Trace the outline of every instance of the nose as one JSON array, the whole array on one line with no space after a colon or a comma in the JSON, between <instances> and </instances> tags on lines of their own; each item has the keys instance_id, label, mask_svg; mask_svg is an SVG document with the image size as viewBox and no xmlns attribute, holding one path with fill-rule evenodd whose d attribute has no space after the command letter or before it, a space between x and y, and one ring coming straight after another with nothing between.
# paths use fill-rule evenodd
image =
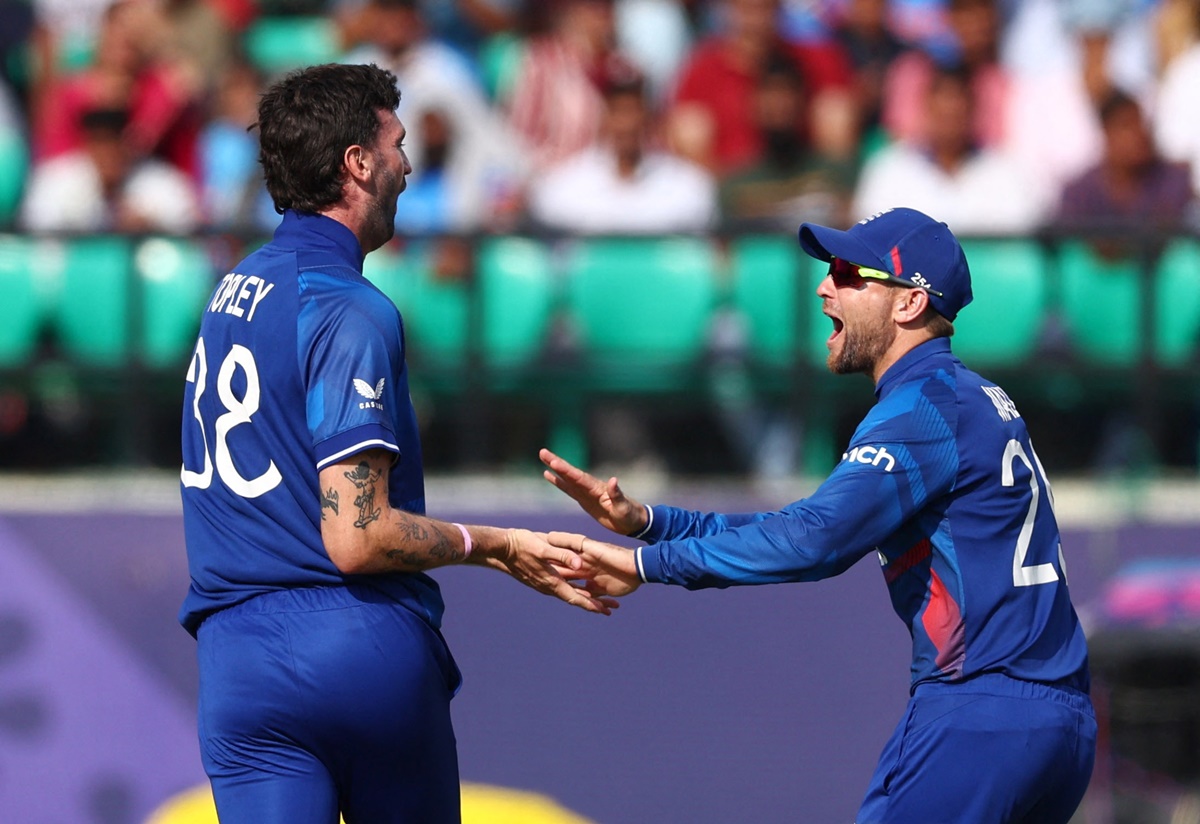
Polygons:
<instances>
[{"instance_id":1,"label":"nose","mask_svg":"<svg viewBox=\"0 0 1200 824\"><path fill-rule=\"evenodd\" d=\"M836 296L836 291L833 285L832 277L827 274L820 282L816 291L817 296L823 298L833 300Z\"/></svg>"}]
</instances>

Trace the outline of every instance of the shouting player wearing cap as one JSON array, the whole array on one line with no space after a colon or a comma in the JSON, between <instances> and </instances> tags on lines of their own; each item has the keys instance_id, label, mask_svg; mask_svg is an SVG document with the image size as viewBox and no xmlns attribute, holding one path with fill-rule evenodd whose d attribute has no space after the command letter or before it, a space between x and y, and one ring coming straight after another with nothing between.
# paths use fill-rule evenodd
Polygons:
<instances>
[{"instance_id":1,"label":"shouting player wearing cap","mask_svg":"<svg viewBox=\"0 0 1200 824\"><path fill-rule=\"evenodd\" d=\"M915 210L897 208L863 221L846 232L804 223L799 240L807 255L829 262L829 273L816 292L833 324L827 365L836 373L864 372L873 379L878 402L856 430L837 468L811 496L771 513L728 515L641 504L623 494L614 478L604 483L545 450L546 476L608 529L650 542L635 551L565 533L552 533L550 542L579 551L593 593L620 597L647 581L697 588L816 580L840 574L868 554L877 554L895 608L913 637L911 701L882 756L857 816L857 824L927 824L931 822L1068 822L1086 791L1095 757L1096 724L1090 700L1086 642L1070 598L1050 488L1018 408L1001 388L971 371L951 353L952 320L972 298L969 270L962 249L948 227Z\"/></svg>"}]
</instances>

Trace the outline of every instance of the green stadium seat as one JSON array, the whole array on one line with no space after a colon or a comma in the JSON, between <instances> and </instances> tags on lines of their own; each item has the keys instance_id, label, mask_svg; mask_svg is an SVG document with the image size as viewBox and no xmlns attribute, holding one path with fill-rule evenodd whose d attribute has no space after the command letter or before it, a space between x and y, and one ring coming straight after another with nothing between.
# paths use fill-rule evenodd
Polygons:
<instances>
[{"instance_id":1,"label":"green stadium seat","mask_svg":"<svg viewBox=\"0 0 1200 824\"><path fill-rule=\"evenodd\" d=\"M1062 310L1070 338L1079 355L1093 364L1108 366L1130 366L1138 360L1142 341L1141 321L1142 305L1141 261L1135 258L1110 261L1101 258L1088 244L1081 241L1067 241L1060 246L1058 257Z\"/></svg>"},{"instance_id":2,"label":"green stadium seat","mask_svg":"<svg viewBox=\"0 0 1200 824\"><path fill-rule=\"evenodd\" d=\"M142 291L141 356L143 363L150 368L167 368L185 364L193 347L206 299L210 295L215 284L215 273L203 246L197 242L170 238L150 238L141 243L134 254L134 265Z\"/></svg>"},{"instance_id":3,"label":"green stadium seat","mask_svg":"<svg viewBox=\"0 0 1200 824\"><path fill-rule=\"evenodd\" d=\"M1013 366L1027 360L1035 350L1046 311L1047 289L1047 269L1044 255L1036 242L1025 240L965 240L961 242L969 264L974 299L956 319L953 346L955 353L970 365L989 366Z\"/></svg>"},{"instance_id":4,"label":"green stadium seat","mask_svg":"<svg viewBox=\"0 0 1200 824\"><path fill-rule=\"evenodd\" d=\"M7 223L15 214L20 200L29 164L28 152L24 139L16 130L7 132L0 132L0 223Z\"/></svg>"},{"instance_id":5,"label":"green stadium seat","mask_svg":"<svg viewBox=\"0 0 1200 824\"><path fill-rule=\"evenodd\" d=\"M603 238L577 241L569 253L566 270L568 308L577 326L589 373L586 377L596 388L648 392L677 389L689 369L699 363L705 351L710 320L716 303L716 256L710 243L705 239L683 238L631 239Z\"/></svg>"},{"instance_id":6,"label":"green stadium seat","mask_svg":"<svg viewBox=\"0 0 1200 824\"><path fill-rule=\"evenodd\" d=\"M1155 357L1162 366L1179 367L1195 359L1200 349L1200 243L1192 239L1175 241L1165 250L1157 268L1155 283Z\"/></svg>"},{"instance_id":7,"label":"green stadium seat","mask_svg":"<svg viewBox=\"0 0 1200 824\"><path fill-rule=\"evenodd\" d=\"M28 364L35 352L42 314L35 269L31 264L34 243L23 237L0 236L0 293L4 298L3 321L0 325L0 368L17 368Z\"/></svg>"},{"instance_id":8,"label":"green stadium seat","mask_svg":"<svg viewBox=\"0 0 1200 824\"><path fill-rule=\"evenodd\" d=\"M482 303L482 360L492 370L505 370L527 366L535 361L543 350L556 304L554 273L546 246L529 238L508 237L483 241L478 251L478 281Z\"/></svg>"},{"instance_id":9,"label":"green stadium seat","mask_svg":"<svg viewBox=\"0 0 1200 824\"><path fill-rule=\"evenodd\" d=\"M306 66L334 62L340 57L339 40L335 23L331 18L323 16L264 16L253 22L244 34L244 46L250 59L260 70L269 75L277 74Z\"/></svg>"},{"instance_id":10,"label":"green stadium seat","mask_svg":"<svg viewBox=\"0 0 1200 824\"><path fill-rule=\"evenodd\" d=\"M515 79L526 51L525 41L520 37L508 32L501 32L488 38L481 50L479 59L485 90L491 100L504 100Z\"/></svg>"},{"instance_id":11,"label":"green stadium seat","mask_svg":"<svg viewBox=\"0 0 1200 824\"><path fill-rule=\"evenodd\" d=\"M452 373L465 365L468 342L468 323L470 312L470 285L465 279L446 279L438 276L434 268L435 241L408 244L402 248L389 245L367 256L364 263L364 275L379 287L396 305L403 317L409 358L423 367L415 379L430 379L453 378Z\"/></svg>"},{"instance_id":12,"label":"green stadium seat","mask_svg":"<svg viewBox=\"0 0 1200 824\"><path fill-rule=\"evenodd\" d=\"M74 239L67 243L65 258L61 262L61 286L55 308L54 317L57 339L65 354L81 363L100 366L121 366L129 353L130 337L129 298L132 266L130 244L127 238L116 236L94 236Z\"/></svg>"},{"instance_id":13,"label":"green stadium seat","mask_svg":"<svg viewBox=\"0 0 1200 824\"><path fill-rule=\"evenodd\" d=\"M733 305L744 321L749 353L753 361L775 367L787 367L793 362L799 337L798 319L799 293L804 284L801 280L801 267L806 265L807 256L801 253L797 244L788 238L773 236L747 236L736 239L731 246Z\"/></svg>"},{"instance_id":14,"label":"green stadium seat","mask_svg":"<svg viewBox=\"0 0 1200 824\"><path fill-rule=\"evenodd\" d=\"M388 244L366 256L363 265L363 275L392 300L405 317L412 302L412 286L415 276L408 257L394 244Z\"/></svg>"}]
</instances>

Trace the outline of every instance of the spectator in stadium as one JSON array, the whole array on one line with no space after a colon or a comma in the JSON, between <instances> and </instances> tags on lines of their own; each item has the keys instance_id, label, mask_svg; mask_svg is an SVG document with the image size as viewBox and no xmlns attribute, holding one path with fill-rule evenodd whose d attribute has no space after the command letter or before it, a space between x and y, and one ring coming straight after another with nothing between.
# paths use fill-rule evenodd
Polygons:
<instances>
[{"instance_id":1,"label":"spectator in stadium","mask_svg":"<svg viewBox=\"0 0 1200 824\"><path fill-rule=\"evenodd\" d=\"M259 141L251 127L255 121L258 97L263 88L265 78L249 61L235 57L228 65L218 84L211 116L204 125L199 142L202 200L206 223L215 228L269 231L276 225L278 218L265 186L258 161Z\"/></svg>"},{"instance_id":2,"label":"spectator in stadium","mask_svg":"<svg viewBox=\"0 0 1200 824\"><path fill-rule=\"evenodd\" d=\"M608 79L605 90L605 113L598 142L549 170L530 184L529 209L532 220L541 227L580 233L622 234L696 232L711 228L717 220L716 183L706 169L654 147L652 114L649 108L644 78L640 74L623 72Z\"/></svg>"},{"instance_id":3,"label":"spectator in stadium","mask_svg":"<svg viewBox=\"0 0 1200 824\"><path fill-rule=\"evenodd\" d=\"M893 33L888 16L889 5L886 0L848 0L833 30L833 35L848 57L853 71L853 89L860 130L868 146L887 140L887 135L881 130L883 96L886 79L893 63L904 51L903 43Z\"/></svg>"},{"instance_id":4,"label":"spectator in stadium","mask_svg":"<svg viewBox=\"0 0 1200 824\"><path fill-rule=\"evenodd\" d=\"M999 40L1000 18L996 0L948 0L947 9L948 20L955 39L958 54L940 63L958 65L970 80L974 97L978 103L973 109L972 136L977 145L996 148L1004 138L1009 80L1007 72L999 60ZM885 128L892 139L918 142L927 138L931 124L927 116L926 103L929 89L940 62L918 47L897 58L888 73L884 93L882 117Z\"/></svg>"},{"instance_id":5,"label":"spectator in stadium","mask_svg":"<svg viewBox=\"0 0 1200 824\"><path fill-rule=\"evenodd\" d=\"M802 80L791 60L776 58L768 62L756 84L753 101L754 116L764 149L760 160L730 174L720 184L721 213L725 224L736 229L791 229L806 219L833 225L845 225L856 172L854 162L827 158L813 151L794 125L805 110L807 98Z\"/></svg>"},{"instance_id":6,"label":"spectator in stadium","mask_svg":"<svg viewBox=\"0 0 1200 824\"><path fill-rule=\"evenodd\" d=\"M198 640L200 748L221 821L333 824L339 820L381 822L452 822L460 819L460 784L449 704L462 679L438 628L444 606L436 583L424 572L464 562L505 572L524 584L591 611L607 612L613 603L573 588L559 573L580 562L528 531L448 523L426 517L421 449L409 388L401 320L392 302L362 278L363 257L392 238L395 205L409 171L394 75L373 65L321 65L288 75L263 95L257 115L266 184L284 217L272 241L236 265L204 307L198 341L186 381L182 495L191 585L179 619Z\"/></svg>"},{"instance_id":7,"label":"spectator in stadium","mask_svg":"<svg viewBox=\"0 0 1200 824\"><path fill-rule=\"evenodd\" d=\"M199 177L197 143L201 122L201 78L198 71L172 51L171 40L161 11L155 4L133 0L118 0L106 10L101 24L93 62L83 69L60 77L51 73L42 96L34 101L33 146L36 158L49 158L80 147L84 141L80 127L82 111L97 108L124 108L130 113L125 138L137 154L154 155L170 163L197 181Z\"/></svg>"},{"instance_id":8,"label":"spectator in stadium","mask_svg":"<svg viewBox=\"0 0 1200 824\"><path fill-rule=\"evenodd\" d=\"M1138 102L1124 92L1112 91L1102 104L1098 113L1104 135L1103 159L1065 187L1057 216L1058 223L1067 228L1099 230L1130 230L1180 229L1188 222L1194 224L1196 203L1187 164L1166 161L1155 150L1150 127ZM1110 236L1094 239L1094 247L1105 257L1116 258L1136 251L1130 242Z\"/></svg>"},{"instance_id":9,"label":"spectator in stadium","mask_svg":"<svg viewBox=\"0 0 1200 824\"><path fill-rule=\"evenodd\" d=\"M1187 40L1176 48L1175 53L1164 66L1154 110L1153 128L1156 145L1165 157L1171 160L1188 163L1191 168L1193 190L1200 195L1200 108L1196 104L1196 91L1200 86L1200 0L1180 0L1164 7L1164 28L1167 20L1175 24L1174 29L1185 33ZM1165 15L1168 8L1175 12L1169 16Z\"/></svg>"},{"instance_id":10,"label":"spectator in stadium","mask_svg":"<svg viewBox=\"0 0 1200 824\"><path fill-rule=\"evenodd\" d=\"M502 104L531 161L532 170L541 172L590 146L598 137L604 117L603 85L607 76L615 72L632 70L632 61L616 49L613 0L547 0L546 4L536 5L530 11L547 15L546 21L535 20L532 24L540 31L530 37L515 77Z\"/></svg>"},{"instance_id":11,"label":"spectator in stadium","mask_svg":"<svg viewBox=\"0 0 1200 824\"><path fill-rule=\"evenodd\" d=\"M429 36L418 0L369 0L362 11L369 40L349 52L342 62L378 65L395 73L404 91L397 114L409 127L405 148L412 158L426 159L426 125L441 129L433 138L444 143L427 151L431 158L441 155L439 165L418 164L413 170L412 186L425 189L424 174L441 175L428 188L445 190L445 210L442 228L460 231L505 227L515 218L526 165L516 146L516 138L501 117L490 106L470 63L459 53Z\"/></svg>"},{"instance_id":12,"label":"spectator in stadium","mask_svg":"<svg viewBox=\"0 0 1200 824\"><path fill-rule=\"evenodd\" d=\"M93 109L82 113L80 127L84 142L81 149L56 156L35 166L29 181L20 216L21 223L27 230L39 232L70 231L93 232L107 231L130 232L156 231L183 233L193 230L199 223L199 209L191 181L179 170L159 159L138 157L126 138L129 114L121 109Z\"/></svg>"},{"instance_id":13,"label":"spectator in stadium","mask_svg":"<svg viewBox=\"0 0 1200 824\"><path fill-rule=\"evenodd\" d=\"M227 70L234 56L236 44L234 31L227 18L211 0L159 0L164 34L168 42L167 47L175 60L198 75L196 82L205 96L212 94L217 84Z\"/></svg>"},{"instance_id":14,"label":"spectator in stadium","mask_svg":"<svg viewBox=\"0 0 1200 824\"><path fill-rule=\"evenodd\" d=\"M962 233L1026 233L1040 223L1044 210L1034 187L1027 184L1020 166L996 150L977 146L974 134L975 88L968 70L938 68L929 79L924 106L923 139L919 141L902 140L887 147L869 159L861 172L851 211L852 219L861 219L905 201L921 211L951 215L955 231Z\"/></svg>"},{"instance_id":15,"label":"spectator in stadium","mask_svg":"<svg viewBox=\"0 0 1200 824\"><path fill-rule=\"evenodd\" d=\"M957 315L972 299L969 268L961 246L946 226L913 209L897 207L842 231L806 222L799 230L803 251L831 267L816 292L832 322L827 366L836 374L864 373L873 381L877 401L855 432L837 467L811 495L773 512L735 514L705 513L664 505L646 506L624 494L615 477L604 482L544 449L545 477L607 529L648 543L634 550L577 535L550 533L550 542L582 554L582 577L592 593L621 597L652 581L694 589L822 580L842 573L867 556L877 557L894 607L913 639L909 707L883 752L856 819L858 823L958 821L976 824L1068 824L1088 786L1096 753L1097 725L1090 698L1087 644L1070 596L1050 487L1023 418L1007 393L954 358L949 345Z\"/></svg>"},{"instance_id":16,"label":"spectator in stadium","mask_svg":"<svg viewBox=\"0 0 1200 824\"><path fill-rule=\"evenodd\" d=\"M753 116L752 95L760 73L776 54L781 53L794 62L809 94L808 110L797 117L795 128L821 153L834 158L851 158L857 150L858 136L849 61L839 46L831 41L801 44L785 41L778 29L779 0L721 0L718 9L722 16L722 30L697 45L683 67L667 116L667 139L674 150L722 176L759 159L765 149Z\"/></svg>"}]
</instances>

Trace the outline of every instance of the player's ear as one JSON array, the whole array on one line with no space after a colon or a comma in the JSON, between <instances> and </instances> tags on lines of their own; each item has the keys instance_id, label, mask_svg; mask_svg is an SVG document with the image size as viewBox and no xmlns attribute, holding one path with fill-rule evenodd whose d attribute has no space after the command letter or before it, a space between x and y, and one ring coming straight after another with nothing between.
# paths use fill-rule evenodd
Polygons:
<instances>
[{"instance_id":1,"label":"player's ear","mask_svg":"<svg viewBox=\"0 0 1200 824\"><path fill-rule=\"evenodd\" d=\"M343 158L343 162L348 174L352 179L363 182L370 178L372 166L372 159L366 149L360 145L355 144L346 148Z\"/></svg>"},{"instance_id":2,"label":"player's ear","mask_svg":"<svg viewBox=\"0 0 1200 824\"><path fill-rule=\"evenodd\" d=\"M928 293L922 289L914 288L897 289L898 294L894 303L894 313L897 323L908 323L917 321L924 313L926 309L930 306Z\"/></svg>"}]
</instances>

